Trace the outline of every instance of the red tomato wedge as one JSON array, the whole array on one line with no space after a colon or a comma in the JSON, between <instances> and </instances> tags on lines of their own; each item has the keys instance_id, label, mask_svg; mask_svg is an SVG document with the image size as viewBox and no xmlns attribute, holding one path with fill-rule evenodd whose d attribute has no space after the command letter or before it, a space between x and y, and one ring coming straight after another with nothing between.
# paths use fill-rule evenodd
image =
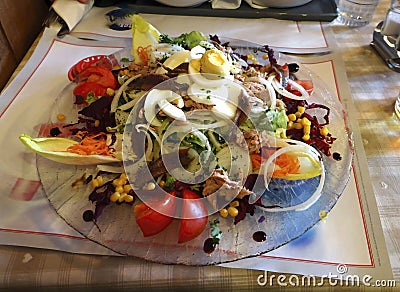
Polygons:
<instances>
[{"instance_id":1,"label":"red tomato wedge","mask_svg":"<svg viewBox=\"0 0 400 292\"><path fill-rule=\"evenodd\" d=\"M95 56L90 56L81 60L75 64L69 69L68 73L68 77L70 81L74 81L77 75L85 69L96 64L100 61L101 61L105 62L107 57L106 55L93 55Z\"/></svg>"},{"instance_id":2,"label":"red tomato wedge","mask_svg":"<svg viewBox=\"0 0 400 292\"><path fill-rule=\"evenodd\" d=\"M117 85L117 83L116 79L113 74L110 70L104 67L100 66L90 66L78 74L77 78L77 82L80 83L85 81L88 82L93 82L101 85L106 88L110 88L115 89Z\"/></svg>"},{"instance_id":3,"label":"red tomato wedge","mask_svg":"<svg viewBox=\"0 0 400 292\"><path fill-rule=\"evenodd\" d=\"M208 214L206 206L202 198L194 192L186 188L183 192L183 207L182 212L183 218L187 217L196 219L181 219L180 226L179 230L178 243L182 243L187 242L195 238L201 234L205 228L208 222Z\"/></svg>"},{"instance_id":4,"label":"red tomato wedge","mask_svg":"<svg viewBox=\"0 0 400 292\"><path fill-rule=\"evenodd\" d=\"M83 103L87 105L87 104L91 103L88 100L88 96L90 93L95 100L99 97L104 96L108 96L107 91L107 89L103 86L97 83L91 82L84 82L76 86L73 92L74 96L79 96L83 97Z\"/></svg>"},{"instance_id":5,"label":"red tomato wedge","mask_svg":"<svg viewBox=\"0 0 400 292\"><path fill-rule=\"evenodd\" d=\"M295 82L304 88L308 93L310 96L312 93L314 88L312 80L308 80L304 79L305 80L294 80L294 82ZM301 93L293 87L289 85L288 86L287 90L296 95L301 96Z\"/></svg>"},{"instance_id":6,"label":"red tomato wedge","mask_svg":"<svg viewBox=\"0 0 400 292\"><path fill-rule=\"evenodd\" d=\"M105 55L95 55L83 59L78 62L71 67L68 72L68 76L69 80L74 81L77 75L85 69L89 67L94 65L100 61L107 58L107 56Z\"/></svg>"},{"instance_id":7,"label":"red tomato wedge","mask_svg":"<svg viewBox=\"0 0 400 292\"><path fill-rule=\"evenodd\" d=\"M142 202L134 206L134 215L137 223L144 236L147 237L155 235L159 233L165 229L173 220L173 218L162 214L152 209ZM175 197L167 196L162 200L156 202L157 206L156 210L163 210L166 212L174 210L176 206L176 202L174 198Z\"/></svg>"}]
</instances>

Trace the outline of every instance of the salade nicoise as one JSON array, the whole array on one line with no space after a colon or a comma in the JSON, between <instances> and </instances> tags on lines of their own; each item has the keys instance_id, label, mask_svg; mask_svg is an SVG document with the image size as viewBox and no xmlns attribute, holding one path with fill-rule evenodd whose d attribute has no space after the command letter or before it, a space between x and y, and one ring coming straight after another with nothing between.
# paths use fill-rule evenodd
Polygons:
<instances>
[{"instance_id":1,"label":"salade nicoise","mask_svg":"<svg viewBox=\"0 0 400 292\"><path fill-rule=\"evenodd\" d=\"M27 147L46 158L65 164L95 165L112 164L109 169L121 171L121 164L125 167L120 178L107 187L108 197L104 202L103 180L93 177L94 193L90 197L98 209L114 202L134 204L134 217L144 236L153 236L161 232L174 220L180 220L179 243L190 241L204 231L208 216L216 212L225 218L234 218L235 225L256 207L269 212L304 211L316 202L321 194L325 179L325 169L322 157L331 157L331 146L335 139L329 131L329 107L308 102L313 92L312 79L298 79L295 74L300 67L296 64L278 63L273 50L266 46L255 48L245 54L226 43L221 42L218 36L206 36L200 32L191 32L174 37L161 33L139 15L133 15L131 59L125 66L107 63L104 58L86 68L74 69L76 87L70 94L77 112L77 120L69 125L70 135L66 138L56 136L35 138L24 134L19 137ZM271 180L304 180L319 177L319 182L314 192L303 202L287 206L264 206L261 191L267 189ZM322 117L316 117L308 112L312 108L327 110L328 114ZM101 212L97 210L93 220L98 220ZM152 197L146 202L142 196Z\"/></svg>"}]
</instances>

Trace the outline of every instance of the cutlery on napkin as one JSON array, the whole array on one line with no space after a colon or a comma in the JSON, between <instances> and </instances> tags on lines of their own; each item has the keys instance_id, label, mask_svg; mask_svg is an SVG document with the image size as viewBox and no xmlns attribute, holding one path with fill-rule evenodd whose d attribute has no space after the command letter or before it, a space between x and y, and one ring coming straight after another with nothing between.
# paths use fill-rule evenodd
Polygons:
<instances>
[{"instance_id":1,"label":"cutlery on napkin","mask_svg":"<svg viewBox=\"0 0 400 292\"><path fill-rule=\"evenodd\" d=\"M60 23L61 27L57 35L60 37L70 32L81 20L90 10L94 4L94 0L90 0L86 5L75 0L56 0L52 5L50 9L47 17L44 24L49 27L51 25L56 22Z\"/></svg>"}]
</instances>

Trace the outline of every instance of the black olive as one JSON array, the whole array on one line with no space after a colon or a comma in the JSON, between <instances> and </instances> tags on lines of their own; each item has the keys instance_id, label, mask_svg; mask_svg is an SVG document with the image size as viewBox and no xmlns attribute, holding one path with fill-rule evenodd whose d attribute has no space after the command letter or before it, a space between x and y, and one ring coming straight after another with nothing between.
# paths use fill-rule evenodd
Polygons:
<instances>
[{"instance_id":1,"label":"black olive","mask_svg":"<svg viewBox=\"0 0 400 292\"><path fill-rule=\"evenodd\" d=\"M295 73L299 71L299 65L296 63L290 63L289 62L288 67L290 73Z\"/></svg>"},{"instance_id":2,"label":"black olive","mask_svg":"<svg viewBox=\"0 0 400 292\"><path fill-rule=\"evenodd\" d=\"M62 133L58 127L54 127L56 128L52 128L50 131L50 135L53 137L55 137L61 134Z\"/></svg>"},{"instance_id":3,"label":"black olive","mask_svg":"<svg viewBox=\"0 0 400 292\"><path fill-rule=\"evenodd\" d=\"M85 222L89 222L94 220L94 212L91 210L87 210L85 211L84 211L83 215L83 219Z\"/></svg>"}]
</instances>

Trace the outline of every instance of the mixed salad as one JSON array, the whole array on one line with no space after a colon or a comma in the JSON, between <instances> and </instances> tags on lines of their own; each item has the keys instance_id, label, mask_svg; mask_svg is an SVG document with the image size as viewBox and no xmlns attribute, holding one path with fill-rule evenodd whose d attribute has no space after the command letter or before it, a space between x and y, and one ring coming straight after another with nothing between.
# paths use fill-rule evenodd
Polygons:
<instances>
[{"instance_id":1,"label":"mixed salad","mask_svg":"<svg viewBox=\"0 0 400 292\"><path fill-rule=\"evenodd\" d=\"M112 203L133 205L133 213L136 223L146 238L162 232L175 220L180 221L177 243L189 242L200 234L211 224L211 244L218 244L221 235L217 220L231 220L235 225L258 208L268 212L304 211L318 200L324 184L325 174L322 156L332 156L331 146L335 139L328 129L330 108L326 106L308 101L313 92L312 79L297 79L296 74L300 65L293 63L279 64L272 49L267 46L252 49L254 53L244 54L220 41L218 36L205 36L202 32L195 31L174 37L161 33L137 14L132 17L132 59L112 62L108 56L93 56L73 66L67 75L75 83L72 95L79 119L74 123L65 123L66 117L62 112L57 115L58 123L37 139L24 134L19 137L25 145L44 157L61 163L81 165L97 165L99 171L96 176L81 177L80 184L92 184L93 190L88 199L95 204L95 209L86 211L83 215L84 221L97 222L106 207ZM267 206L263 204L262 195L272 179L302 180L319 177L319 185L306 201L290 206ZM326 112L323 116L311 115L310 110L317 108ZM116 173L112 180L106 180L103 173ZM213 213L219 214L219 219L210 220Z\"/></svg>"}]
</instances>

